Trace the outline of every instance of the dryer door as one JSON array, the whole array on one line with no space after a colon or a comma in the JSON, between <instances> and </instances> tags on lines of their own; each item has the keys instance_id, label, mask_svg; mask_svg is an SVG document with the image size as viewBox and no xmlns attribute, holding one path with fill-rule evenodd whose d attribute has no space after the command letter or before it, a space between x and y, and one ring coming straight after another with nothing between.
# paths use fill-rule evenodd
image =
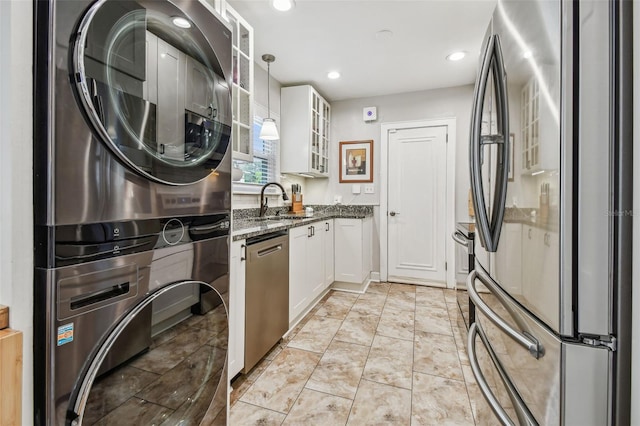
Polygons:
<instances>
[{"instance_id":1,"label":"dryer door","mask_svg":"<svg viewBox=\"0 0 640 426\"><path fill-rule=\"evenodd\" d=\"M181 185L193 183L203 179L217 169L226 154L230 139L231 117L229 78L231 63L231 31L200 2L177 2L180 7L168 1L101 0L91 6L80 21L71 53L76 96L94 133L125 163L144 176L162 183Z\"/></svg>"},{"instance_id":2,"label":"dryer door","mask_svg":"<svg viewBox=\"0 0 640 426\"><path fill-rule=\"evenodd\" d=\"M152 293L131 310L110 332L90 359L75 385L70 399L65 424L70 425L116 424L198 425L226 425L227 371L226 366L228 339L228 318L225 305L220 295L211 285L197 281L184 281L168 285ZM165 320L154 328L155 335L148 349L116 366L104 367L112 357L112 351L121 351L123 346L122 339L129 327L135 327L136 317L148 311L159 298L170 299L184 293L201 294L206 291L209 296L215 295L218 305L206 314L191 316L189 311Z\"/></svg>"}]
</instances>

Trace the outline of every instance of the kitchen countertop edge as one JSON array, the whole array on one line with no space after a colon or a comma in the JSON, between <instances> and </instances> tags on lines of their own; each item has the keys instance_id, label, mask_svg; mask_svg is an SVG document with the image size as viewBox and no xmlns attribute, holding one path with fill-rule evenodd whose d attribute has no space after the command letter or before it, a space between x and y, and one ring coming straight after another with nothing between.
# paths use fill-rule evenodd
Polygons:
<instances>
[{"instance_id":1,"label":"kitchen countertop edge","mask_svg":"<svg viewBox=\"0 0 640 426\"><path fill-rule=\"evenodd\" d=\"M286 230L316 222L329 219L364 219L373 215L361 214L337 213L330 213L328 214L316 215L299 219L284 219L277 221L270 219L266 219L262 221L256 221L254 217L251 220L241 219L234 221L234 229L231 234L233 241L242 240L248 238L282 230Z\"/></svg>"}]
</instances>

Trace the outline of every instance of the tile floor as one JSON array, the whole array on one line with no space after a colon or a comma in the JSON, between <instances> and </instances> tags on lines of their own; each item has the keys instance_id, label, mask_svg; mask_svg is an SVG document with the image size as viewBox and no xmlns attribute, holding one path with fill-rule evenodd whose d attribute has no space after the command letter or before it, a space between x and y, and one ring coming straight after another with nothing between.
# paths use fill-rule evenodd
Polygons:
<instances>
[{"instance_id":1,"label":"tile floor","mask_svg":"<svg viewBox=\"0 0 640 426\"><path fill-rule=\"evenodd\" d=\"M372 283L364 295L335 291L329 292L297 326L248 374L239 376L232 384L230 425L381 425L462 425L497 424L474 381L462 339L466 337L466 330L458 328L455 291L431 287L384 283Z\"/></svg>"}]
</instances>

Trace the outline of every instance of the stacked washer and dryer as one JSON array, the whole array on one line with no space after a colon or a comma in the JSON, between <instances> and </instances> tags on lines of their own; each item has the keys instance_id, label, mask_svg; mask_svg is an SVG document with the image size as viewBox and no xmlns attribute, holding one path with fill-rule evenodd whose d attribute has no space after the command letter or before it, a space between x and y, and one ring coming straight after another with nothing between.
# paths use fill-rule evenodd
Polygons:
<instances>
[{"instance_id":1,"label":"stacked washer and dryer","mask_svg":"<svg viewBox=\"0 0 640 426\"><path fill-rule=\"evenodd\" d=\"M34 170L35 176L35 286L34 290L35 422L40 425L121 424L227 424L227 368L230 212L231 208L231 101L232 31L208 5L190 0L53 0L36 2Z\"/></svg>"}]
</instances>

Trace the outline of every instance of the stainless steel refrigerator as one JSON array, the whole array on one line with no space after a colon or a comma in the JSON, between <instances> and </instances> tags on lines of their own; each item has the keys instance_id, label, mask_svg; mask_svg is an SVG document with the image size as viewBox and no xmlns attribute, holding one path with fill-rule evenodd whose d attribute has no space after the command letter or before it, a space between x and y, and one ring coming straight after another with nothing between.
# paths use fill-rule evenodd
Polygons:
<instances>
[{"instance_id":1,"label":"stainless steel refrigerator","mask_svg":"<svg viewBox=\"0 0 640 426\"><path fill-rule=\"evenodd\" d=\"M494 414L503 424L580 425L630 424L631 207L632 157L631 1L596 1L498 1L484 40L474 95L470 136L470 178L476 218L476 266L466 281L469 294L476 307L476 323L469 329L468 348L471 367L479 387Z\"/></svg>"}]
</instances>

